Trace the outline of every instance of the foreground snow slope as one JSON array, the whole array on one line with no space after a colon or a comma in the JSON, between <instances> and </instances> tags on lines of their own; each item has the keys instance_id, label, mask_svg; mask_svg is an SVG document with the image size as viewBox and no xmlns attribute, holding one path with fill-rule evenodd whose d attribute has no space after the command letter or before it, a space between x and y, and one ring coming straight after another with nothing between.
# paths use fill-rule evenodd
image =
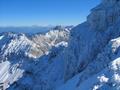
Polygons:
<instances>
[{"instance_id":1,"label":"foreground snow slope","mask_svg":"<svg viewBox=\"0 0 120 90\"><path fill-rule=\"evenodd\" d=\"M120 48L119 50L120 44L120 37L112 40L111 40L101 53L98 54L97 59L89 64L84 71L80 73L71 79L66 82L68 83L66 83L56 90L99 90L97 89L104 90L119 90L120 88L119 86L120 82L120 72L119 74L120 66Z\"/></svg>"}]
</instances>

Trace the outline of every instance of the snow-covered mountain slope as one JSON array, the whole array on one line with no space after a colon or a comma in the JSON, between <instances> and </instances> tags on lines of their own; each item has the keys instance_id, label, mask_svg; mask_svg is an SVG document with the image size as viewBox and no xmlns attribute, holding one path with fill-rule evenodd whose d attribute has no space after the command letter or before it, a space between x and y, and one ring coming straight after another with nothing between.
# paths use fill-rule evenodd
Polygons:
<instances>
[{"instance_id":1,"label":"snow-covered mountain slope","mask_svg":"<svg viewBox=\"0 0 120 90\"><path fill-rule=\"evenodd\" d=\"M8 90L120 90L120 75L119 71L120 67L120 0L102 0L101 4L100 4L91 10L91 14L87 17L87 21L75 27L71 31L69 36L69 30L64 29L60 27L56 27L53 29L63 29L61 30L53 30L43 35L39 34L29 37L24 34L17 34L9 33L9 35L4 34L0 36L0 48L1 61L0 65L1 69L1 74L0 72L1 77L0 79L4 81L8 81L6 87L9 87ZM10 79L6 77L11 77Z\"/></svg>"},{"instance_id":2,"label":"snow-covered mountain slope","mask_svg":"<svg viewBox=\"0 0 120 90\"><path fill-rule=\"evenodd\" d=\"M29 85L36 83L36 87L35 85L32 89L37 90L34 88L46 88L46 89L43 90L49 90L47 89L46 85L44 85L45 83L49 85L58 77L54 75L60 72L59 71L62 73L61 70L63 65L61 61L60 59L59 61L60 55L63 51L66 46L67 48L67 43L69 35L69 30L65 29L63 30L51 30L50 32L43 34L37 34L30 36L24 34L14 33L4 33L0 34L0 63L0 83L4 83L6 88L11 87L8 89L15 89L24 90L21 88L25 88L30 87ZM57 62L52 60L56 58L57 58ZM52 79L51 82L46 82L50 79ZM61 79L61 75L63 75L63 74L59 74ZM41 83L43 83L43 85L38 85ZM52 85L51 87L47 87L49 88L53 88ZM24 86L26 83L26 87ZM16 89L16 85L18 85L17 87ZM61 80L62 79L58 80L61 81Z\"/></svg>"},{"instance_id":3,"label":"snow-covered mountain slope","mask_svg":"<svg viewBox=\"0 0 120 90\"><path fill-rule=\"evenodd\" d=\"M63 41L67 42L69 35L69 31L67 30L51 30L51 31L45 34L36 34L31 37L28 37L24 34L8 33L4 33L4 34L0 36L1 37L0 46L0 54L2 59L3 57L4 61L6 57L7 59L10 55L11 57L11 54L16 54L16 55L20 53L22 53L22 54L27 56L31 58L38 58L43 55L49 52L50 49L54 46Z\"/></svg>"},{"instance_id":4,"label":"snow-covered mountain slope","mask_svg":"<svg viewBox=\"0 0 120 90\"><path fill-rule=\"evenodd\" d=\"M114 39L109 42L106 46L101 53L98 54L96 59L87 66L86 69L85 69L80 73L71 79L57 90L69 90L67 89L72 90L99 90L97 89L104 90L118 90L120 89L119 86L119 82L120 76L119 72L120 68L119 69L120 65L120 37L115 39Z\"/></svg>"},{"instance_id":5,"label":"snow-covered mountain slope","mask_svg":"<svg viewBox=\"0 0 120 90\"><path fill-rule=\"evenodd\" d=\"M39 47L37 47L38 51L37 49L38 52L36 52L36 50L34 48L29 51L33 54L36 54L36 56L40 56L44 54L45 53L50 53L48 52L50 48L51 50L51 47L56 45L62 41L63 41L67 42L68 40L69 34L69 30L54 30L50 31L44 35L38 34L36 34L36 35L32 37L32 41L36 43ZM35 50L36 53L34 53Z\"/></svg>"},{"instance_id":6,"label":"snow-covered mountain slope","mask_svg":"<svg viewBox=\"0 0 120 90\"><path fill-rule=\"evenodd\" d=\"M79 25L72 30L70 40L68 44L68 48L65 51L65 57L64 55L65 61L65 68L64 79L66 83L61 87L57 90L120 90L119 85L119 61L120 53L119 55L120 49L119 50L120 44L120 38L119 40L120 34L120 0L102 0L102 3L98 5L98 6L91 10L91 14L87 17L87 21L84 23ZM116 68L115 70L112 68Z\"/></svg>"}]
</instances>

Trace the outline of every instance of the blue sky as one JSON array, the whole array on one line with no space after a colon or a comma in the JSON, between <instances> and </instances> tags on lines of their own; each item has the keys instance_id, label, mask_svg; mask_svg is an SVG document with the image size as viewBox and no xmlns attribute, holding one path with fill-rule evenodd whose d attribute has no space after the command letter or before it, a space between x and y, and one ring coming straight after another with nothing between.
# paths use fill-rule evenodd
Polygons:
<instances>
[{"instance_id":1,"label":"blue sky","mask_svg":"<svg viewBox=\"0 0 120 90\"><path fill-rule=\"evenodd\" d=\"M85 21L86 17L89 13L90 9L97 5L99 2L100 4L100 0L0 0L0 26L23 26L40 25L60 25L58 24L67 25L76 25L84 21Z\"/></svg>"}]
</instances>

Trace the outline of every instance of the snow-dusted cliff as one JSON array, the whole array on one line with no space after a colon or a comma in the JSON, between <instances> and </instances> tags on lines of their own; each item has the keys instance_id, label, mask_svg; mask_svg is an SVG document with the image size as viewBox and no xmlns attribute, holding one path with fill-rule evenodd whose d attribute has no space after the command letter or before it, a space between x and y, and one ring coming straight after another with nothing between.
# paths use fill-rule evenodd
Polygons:
<instances>
[{"instance_id":1,"label":"snow-dusted cliff","mask_svg":"<svg viewBox=\"0 0 120 90\"><path fill-rule=\"evenodd\" d=\"M91 14L87 17L87 21L79 25L72 30L70 40L68 44L68 47L65 51L65 68L64 79L66 83L61 87L57 90L99 90L97 89L104 90L119 90L119 77L120 79L119 68L120 64L119 61L120 53L119 55L120 48L119 50L120 44L120 38L119 40L120 34L120 0L102 0L102 3L97 6L91 10ZM73 78L73 79L70 78L74 77Z\"/></svg>"}]
</instances>

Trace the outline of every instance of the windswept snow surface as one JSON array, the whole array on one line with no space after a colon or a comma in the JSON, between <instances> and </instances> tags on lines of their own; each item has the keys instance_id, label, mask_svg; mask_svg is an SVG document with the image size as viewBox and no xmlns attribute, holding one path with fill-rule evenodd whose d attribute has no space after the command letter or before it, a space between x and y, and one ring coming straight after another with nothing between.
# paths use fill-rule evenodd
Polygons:
<instances>
[{"instance_id":1,"label":"windswept snow surface","mask_svg":"<svg viewBox=\"0 0 120 90\"><path fill-rule=\"evenodd\" d=\"M0 40L3 40L1 39L5 36L0 36Z\"/></svg>"}]
</instances>

